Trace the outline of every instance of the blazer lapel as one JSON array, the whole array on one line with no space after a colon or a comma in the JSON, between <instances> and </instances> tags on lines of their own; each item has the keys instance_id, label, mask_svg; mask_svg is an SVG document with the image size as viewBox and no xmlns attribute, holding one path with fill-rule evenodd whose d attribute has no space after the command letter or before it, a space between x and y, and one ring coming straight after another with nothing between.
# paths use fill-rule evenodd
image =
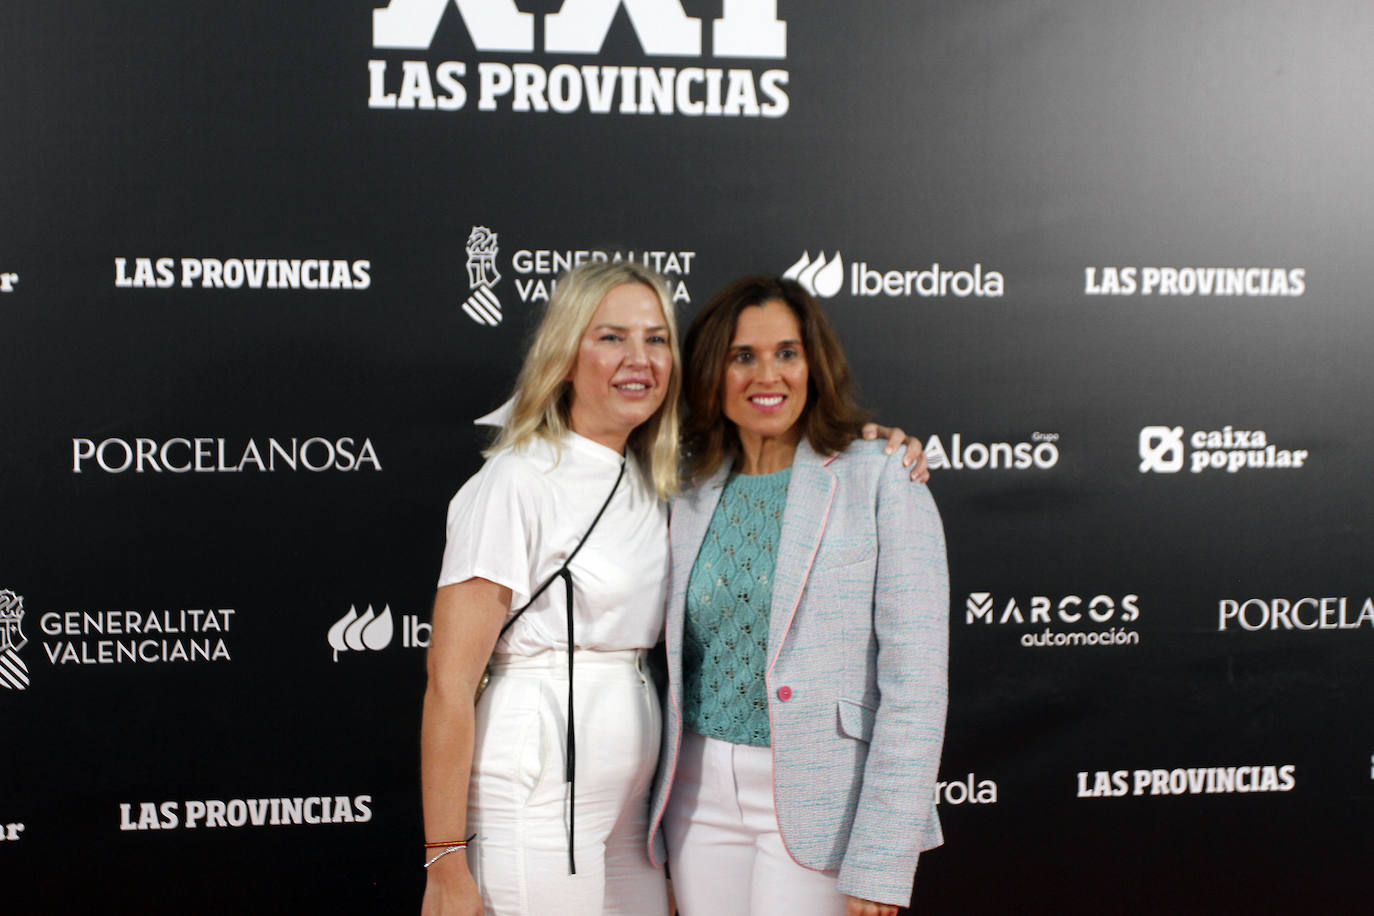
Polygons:
<instances>
[{"instance_id":1,"label":"blazer lapel","mask_svg":"<svg viewBox=\"0 0 1374 916\"><path fill-rule=\"evenodd\" d=\"M818 455L804 438L799 444L793 462L775 566L770 617L768 670L772 671L798 606L823 535L836 484L835 474L826 466L830 459Z\"/></svg>"},{"instance_id":2,"label":"blazer lapel","mask_svg":"<svg viewBox=\"0 0 1374 916\"><path fill-rule=\"evenodd\" d=\"M680 684L680 652L674 651L683 631L687 587L692 569L733 464L728 458L717 471L703 483L690 489L672 502L670 522L670 541L671 563L670 586L666 611L665 638L674 683Z\"/></svg>"}]
</instances>

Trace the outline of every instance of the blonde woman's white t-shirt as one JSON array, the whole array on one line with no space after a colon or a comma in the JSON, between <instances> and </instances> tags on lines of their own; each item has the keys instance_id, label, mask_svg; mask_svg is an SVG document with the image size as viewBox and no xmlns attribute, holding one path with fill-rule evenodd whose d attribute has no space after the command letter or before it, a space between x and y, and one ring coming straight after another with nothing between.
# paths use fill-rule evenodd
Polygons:
<instances>
[{"instance_id":1,"label":"blonde woman's white t-shirt","mask_svg":"<svg viewBox=\"0 0 1374 916\"><path fill-rule=\"evenodd\" d=\"M438 583L440 587L479 577L512 589L511 613L526 603L533 591L558 570L586 532L614 484L623 457L615 451L571 433L559 444L536 438L520 451L506 449L491 457L451 500L447 518L447 541ZM574 588L574 640L577 647L606 651L654 647L662 634L669 563L666 504L659 500L635 459L629 456L625 474L602 518L570 566ZM497 643L496 652L523 655L567 647L564 582L555 581Z\"/></svg>"}]
</instances>

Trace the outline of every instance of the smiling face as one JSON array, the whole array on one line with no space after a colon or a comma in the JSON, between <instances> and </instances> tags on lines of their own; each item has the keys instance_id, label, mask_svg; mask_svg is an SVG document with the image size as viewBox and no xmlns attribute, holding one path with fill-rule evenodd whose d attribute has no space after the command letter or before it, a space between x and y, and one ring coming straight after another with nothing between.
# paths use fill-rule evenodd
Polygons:
<instances>
[{"instance_id":1,"label":"smiling face","mask_svg":"<svg viewBox=\"0 0 1374 916\"><path fill-rule=\"evenodd\" d=\"M658 297L650 287L639 283L626 283L615 287L603 298L581 338L577 358L569 375L572 391L569 412L571 427L575 433L621 452L631 432L658 411L667 393L672 367L669 331Z\"/></svg>"},{"instance_id":2,"label":"smiling face","mask_svg":"<svg viewBox=\"0 0 1374 916\"><path fill-rule=\"evenodd\" d=\"M770 300L762 305L745 307L739 314L726 359L721 395L723 413L738 429L741 445L748 454L769 439L794 446L801 436L800 422L807 404L809 371L800 325L792 309L779 300Z\"/></svg>"}]
</instances>

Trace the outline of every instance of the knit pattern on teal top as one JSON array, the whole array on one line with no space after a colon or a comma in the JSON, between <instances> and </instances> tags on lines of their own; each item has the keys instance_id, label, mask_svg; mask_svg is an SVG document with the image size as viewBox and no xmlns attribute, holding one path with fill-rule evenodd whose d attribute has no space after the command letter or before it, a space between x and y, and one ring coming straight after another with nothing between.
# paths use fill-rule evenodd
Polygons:
<instances>
[{"instance_id":1,"label":"knit pattern on teal top","mask_svg":"<svg viewBox=\"0 0 1374 916\"><path fill-rule=\"evenodd\" d=\"M733 475L726 484L689 578L683 645L684 699L684 724L696 733L738 744L764 747L770 744L765 675L773 575L791 468L768 475Z\"/></svg>"}]
</instances>

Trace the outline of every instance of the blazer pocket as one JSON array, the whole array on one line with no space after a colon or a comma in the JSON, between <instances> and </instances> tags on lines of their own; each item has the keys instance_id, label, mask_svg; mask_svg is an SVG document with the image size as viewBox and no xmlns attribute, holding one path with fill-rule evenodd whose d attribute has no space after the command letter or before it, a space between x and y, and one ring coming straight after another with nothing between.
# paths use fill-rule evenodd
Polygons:
<instances>
[{"instance_id":1,"label":"blazer pocket","mask_svg":"<svg viewBox=\"0 0 1374 916\"><path fill-rule=\"evenodd\" d=\"M870 560L877 554L871 543L854 549L821 553L817 558L815 567L816 571L834 571Z\"/></svg>"},{"instance_id":2,"label":"blazer pocket","mask_svg":"<svg viewBox=\"0 0 1374 916\"><path fill-rule=\"evenodd\" d=\"M859 703L840 698L837 702L838 719L840 731L847 736L871 743L877 710Z\"/></svg>"}]
</instances>

